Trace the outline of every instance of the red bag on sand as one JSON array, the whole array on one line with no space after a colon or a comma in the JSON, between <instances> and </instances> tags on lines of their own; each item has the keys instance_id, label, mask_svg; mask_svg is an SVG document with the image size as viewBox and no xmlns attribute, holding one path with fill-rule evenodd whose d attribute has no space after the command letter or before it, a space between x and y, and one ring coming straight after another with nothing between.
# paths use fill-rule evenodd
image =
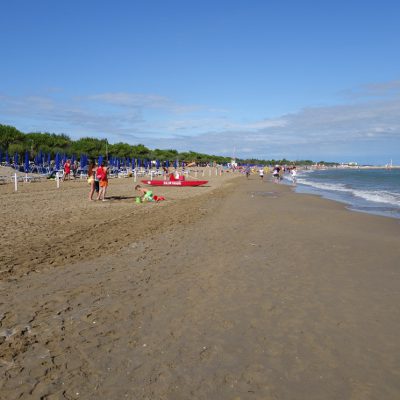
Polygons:
<instances>
[{"instance_id":1,"label":"red bag on sand","mask_svg":"<svg viewBox=\"0 0 400 400\"><path fill-rule=\"evenodd\" d=\"M154 195L153 198L156 202L165 200L166 199L162 196L158 196Z\"/></svg>"}]
</instances>

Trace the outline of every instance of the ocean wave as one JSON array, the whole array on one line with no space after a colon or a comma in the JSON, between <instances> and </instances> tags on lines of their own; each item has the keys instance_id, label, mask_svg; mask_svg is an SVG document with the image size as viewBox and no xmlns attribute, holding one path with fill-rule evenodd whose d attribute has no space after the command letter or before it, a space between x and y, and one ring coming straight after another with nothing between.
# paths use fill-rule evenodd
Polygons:
<instances>
[{"instance_id":1,"label":"ocean wave","mask_svg":"<svg viewBox=\"0 0 400 400\"><path fill-rule=\"evenodd\" d=\"M298 183L304 185L317 189L324 191L336 192L345 193L351 196L357 197L365 200L371 202L377 203L381 203L393 205L400 207L400 193L391 192L387 191L367 190L356 189L347 187L345 185L336 183L330 183L314 182L302 179L298 179Z\"/></svg>"}]
</instances>

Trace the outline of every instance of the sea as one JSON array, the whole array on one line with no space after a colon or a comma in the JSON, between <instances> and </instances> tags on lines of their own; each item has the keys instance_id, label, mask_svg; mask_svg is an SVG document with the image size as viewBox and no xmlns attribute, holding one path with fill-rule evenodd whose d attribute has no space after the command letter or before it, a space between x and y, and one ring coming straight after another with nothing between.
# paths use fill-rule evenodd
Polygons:
<instances>
[{"instance_id":1,"label":"sea","mask_svg":"<svg viewBox=\"0 0 400 400\"><path fill-rule=\"evenodd\" d=\"M382 168L377 169L369 168L337 168L333 169L299 170L297 176L297 183L295 187L295 192L313 194L344 203L352 210L362 212L400 219L400 168L392 168L388 169ZM284 181L289 184L291 183L290 175L286 175Z\"/></svg>"}]
</instances>

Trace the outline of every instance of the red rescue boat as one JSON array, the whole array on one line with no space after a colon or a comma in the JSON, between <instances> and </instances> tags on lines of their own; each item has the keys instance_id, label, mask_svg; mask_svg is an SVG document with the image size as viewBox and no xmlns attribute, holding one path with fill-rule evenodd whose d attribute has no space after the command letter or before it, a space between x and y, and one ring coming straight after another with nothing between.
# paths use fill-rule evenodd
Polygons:
<instances>
[{"instance_id":1,"label":"red rescue boat","mask_svg":"<svg viewBox=\"0 0 400 400\"><path fill-rule=\"evenodd\" d=\"M155 186L172 186L176 187L189 186L200 186L208 183L208 181L202 180L186 180L184 176L178 173L177 172L175 176L173 172L169 176L169 180L142 180L141 182L148 185Z\"/></svg>"},{"instance_id":2,"label":"red rescue boat","mask_svg":"<svg viewBox=\"0 0 400 400\"><path fill-rule=\"evenodd\" d=\"M191 186L199 186L204 185L208 183L208 181L196 180L197 181L177 180L142 180L141 182L148 185L155 186L172 186L176 187Z\"/></svg>"}]
</instances>

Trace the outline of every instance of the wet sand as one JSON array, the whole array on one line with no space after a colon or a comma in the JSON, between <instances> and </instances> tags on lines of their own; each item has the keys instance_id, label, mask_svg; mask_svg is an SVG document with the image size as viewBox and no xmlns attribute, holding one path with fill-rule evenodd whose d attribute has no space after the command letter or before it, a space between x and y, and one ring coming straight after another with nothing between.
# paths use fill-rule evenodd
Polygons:
<instances>
[{"instance_id":1,"label":"wet sand","mask_svg":"<svg viewBox=\"0 0 400 400\"><path fill-rule=\"evenodd\" d=\"M68 182L58 191L54 183L26 184L17 194L4 184L0 189L3 230L1 243L0 398L9 399L378 399L400 399L400 323L399 220L347 211L341 204L311 196L293 193L289 187L260 181L256 176L232 178L229 174L223 177L213 177L208 188L167 188L156 191L168 200L159 204L134 204L132 188L123 180L111 180L110 203L86 202L87 187L84 183Z\"/></svg>"}]
</instances>

